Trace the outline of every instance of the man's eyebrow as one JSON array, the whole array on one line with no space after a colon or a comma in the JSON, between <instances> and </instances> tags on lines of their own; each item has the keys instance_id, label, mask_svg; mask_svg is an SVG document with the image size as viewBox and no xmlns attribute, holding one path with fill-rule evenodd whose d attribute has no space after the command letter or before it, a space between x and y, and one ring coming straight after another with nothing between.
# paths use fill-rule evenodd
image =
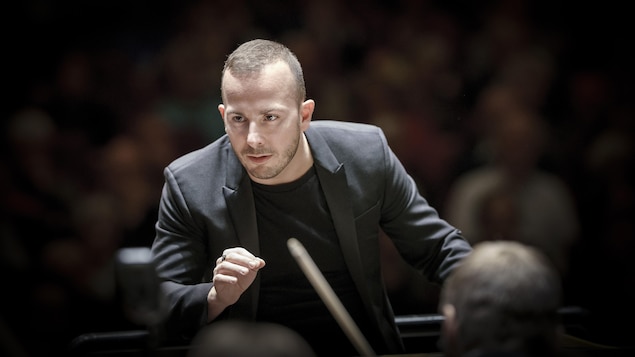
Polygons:
<instances>
[{"instance_id":1,"label":"man's eyebrow","mask_svg":"<svg viewBox=\"0 0 635 357\"><path fill-rule=\"evenodd\" d=\"M287 108L284 106L280 105L278 106L274 105L260 112L263 113L278 112L282 112L287 111Z\"/></svg>"},{"instance_id":2,"label":"man's eyebrow","mask_svg":"<svg viewBox=\"0 0 635 357\"><path fill-rule=\"evenodd\" d=\"M228 115L232 114L233 115L244 115L240 112L235 110L227 110L226 114Z\"/></svg>"},{"instance_id":3,"label":"man's eyebrow","mask_svg":"<svg viewBox=\"0 0 635 357\"><path fill-rule=\"evenodd\" d=\"M270 108L272 109L268 109L261 111L261 114L267 114L279 112L281 112L284 110L277 108Z\"/></svg>"}]
</instances>

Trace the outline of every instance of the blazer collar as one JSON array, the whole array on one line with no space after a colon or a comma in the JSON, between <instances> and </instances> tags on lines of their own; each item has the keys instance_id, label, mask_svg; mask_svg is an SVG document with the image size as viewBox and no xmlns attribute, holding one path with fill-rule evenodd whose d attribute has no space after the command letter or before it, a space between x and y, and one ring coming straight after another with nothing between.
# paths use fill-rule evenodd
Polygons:
<instances>
[{"instance_id":1,"label":"blazer collar","mask_svg":"<svg viewBox=\"0 0 635 357\"><path fill-rule=\"evenodd\" d=\"M234 152L230 144L226 146L225 157L227 165L226 182L222 190L224 196L228 211L236 236L237 240L236 244L243 247L258 257L260 251L256 220L255 205L250 181L249 177ZM250 287L242 294L240 298L229 310L229 314L232 318L254 320L257 313L257 305L259 294L260 279L258 275Z\"/></svg>"},{"instance_id":2,"label":"blazer collar","mask_svg":"<svg viewBox=\"0 0 635 357\"><path fill-rule=\"evenodd\" d=\"M330 149L324 138L319 132L308 129L306 133L314 158L316 170L327 202L340 244L345 261L354 282L368 310L372 311L370 292L365 282L364 265L359 248L355 223L355 218L352 205L353 200L346 176L345 165L338 160Z\"/></svg>"},{"instance_id":3,"label":"blazer collar","mask_svg":"<svg viewBox=\"0 0 635 357\"><path fill-rule=\"evenodd\" d=\"M316 130L310 127L305 132L313 157L314 162L321 166L328 171L332 173L339 171L342 165L330 149L323 136Z\"/></svg>"}]
</instances>

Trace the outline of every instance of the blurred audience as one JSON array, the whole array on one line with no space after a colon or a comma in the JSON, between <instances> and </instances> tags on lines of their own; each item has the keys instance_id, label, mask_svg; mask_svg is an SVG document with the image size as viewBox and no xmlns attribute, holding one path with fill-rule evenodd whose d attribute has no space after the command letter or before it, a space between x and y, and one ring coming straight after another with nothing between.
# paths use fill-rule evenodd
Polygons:
<instances>
[{"instance_id":1,"label":"blurred audience","mask_svg":"<svg viewBox=\"0 0 635 357\"><path fill-rule=\"evenodd\" d=\"M154 237L154 226L158 209L156 191L151 191L157 187L150 184L154 175L158 175L161 171L150 171L149 157L144 156L144 152L141 146L142 142L131 138L126 132L110 140L100 151L97 159L96 170L99 187L110 195L114 202L117 219L122 229L121 246L150 246Z\"/></svg>"},{"instance_id":2,"label":"blurred audience","mask_svg":"<svg viewBox=\"0 0 635 357\"><path fill-rule=\"evenodd\" d=\"M563 180L540 166L540 160L545 148L548 132L542 119L529 111L518 108L513 108L489 119L485 142L489 149L489 160L484 164L467 171L457 177L447 197L446 215L447 219L461 229L472 244L488 240L502 239L519 241L538 248L551 259L563 276L567 274L571 250L580 233L579 219L572 193Z\"/></svg>"}]
</instances>

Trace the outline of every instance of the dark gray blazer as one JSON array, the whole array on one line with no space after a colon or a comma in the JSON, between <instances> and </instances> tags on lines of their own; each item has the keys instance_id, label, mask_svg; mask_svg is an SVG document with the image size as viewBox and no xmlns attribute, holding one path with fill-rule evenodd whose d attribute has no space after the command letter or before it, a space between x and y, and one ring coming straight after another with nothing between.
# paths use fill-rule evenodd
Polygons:
<instances>
[{"instance_id":1,"label":"dark gray blazer","mask_svg":"<svg viewBox=\"0 0 635 357\"><path fill-rule=\"evenodd\" d=\"M419 193L415 183L390 149L382 131L374 126L316 119L305 133L314 157L316 170L328 204L346 263L371 319L377 326L394 352L401 352L402 346L380 272L379 227L389 236L405 260L432 281L441 283L456 265L471 249L458 230L444 221ZM260 251L255 211L250 180L232 149L226 135L209 145L175 160L164 170L165 180L152 250L157 270L166 294L169 314L167 321L168 333L190 338L207 322L206 296L211 287L210 278L216 260L227 247L242 246L258 257ZM253 284L241 297L238 302L220 316L224 318L255 319L260 282L257 277Z\"/></svg>"}]
</instances>

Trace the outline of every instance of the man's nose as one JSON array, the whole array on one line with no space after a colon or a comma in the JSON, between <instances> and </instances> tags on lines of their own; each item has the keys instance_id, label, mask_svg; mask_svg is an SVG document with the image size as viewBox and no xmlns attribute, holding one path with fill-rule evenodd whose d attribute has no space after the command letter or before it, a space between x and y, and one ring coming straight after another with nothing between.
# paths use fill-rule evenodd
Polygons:
<instances>
[{"instance_id":1,"label":"man's nose","mask_svg":"<svg viewBox=\"0 0 635 357\"><path fill-rule=\"evenodd\" d=\"M263 137L261 133L261 129L258 124L257 122L251 122L249 125L249 129L247 139L248 146L249 145L253 147L257 147L263 144Z\"/></svg>"}]
</instances>

